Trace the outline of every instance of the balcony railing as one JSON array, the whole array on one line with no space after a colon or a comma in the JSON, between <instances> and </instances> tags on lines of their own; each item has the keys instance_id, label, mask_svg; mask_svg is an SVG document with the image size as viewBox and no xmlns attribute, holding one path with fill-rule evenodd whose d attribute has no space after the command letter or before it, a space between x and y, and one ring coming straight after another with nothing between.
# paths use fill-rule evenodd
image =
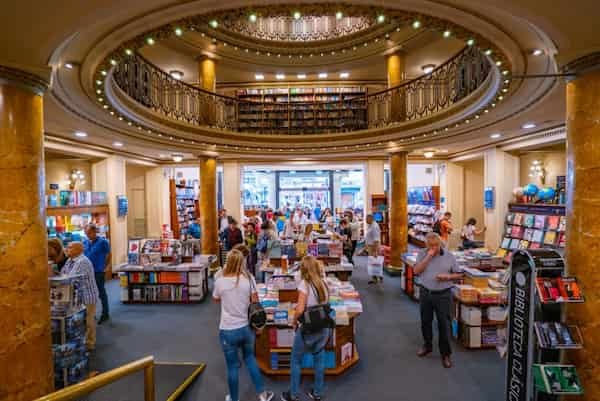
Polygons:
<instances>
[{"instance_id":1,"label":"balcony railing","mask_svg":"<svg viewBox=\"0 0 600 401\"><path fill-rule=\"evenodd\" d=\"M344 132L388 126L392 124L423 119L448 110L477 90L485 83L491 70L490 59L474 47L466 47L454 57L428 74L405 82L398 86L374 93L351 97L341 97L337 102L294 102L280 103L256 101L227 96L206 91L176 79L137 54L130 55L115 66L112 74L114 82L128 96L142 105L168 118L198 126L213 127L242 132L277 134L314 134ZM255 114L254 124L249 125L244 118L249 112ZM309 112L309 118L297 118L298 112ZM274 111L279 113L278 119L268 118Z\"/></svg>"}]
</instances>

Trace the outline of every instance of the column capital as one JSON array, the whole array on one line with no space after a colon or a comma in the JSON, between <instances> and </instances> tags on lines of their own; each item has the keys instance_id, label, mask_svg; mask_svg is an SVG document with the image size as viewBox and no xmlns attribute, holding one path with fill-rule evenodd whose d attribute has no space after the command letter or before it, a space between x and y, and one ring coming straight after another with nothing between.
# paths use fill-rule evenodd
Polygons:
<instances>
[{"instance_id":1,"label":"column capital","mask_svg":"<svg viewBox=\"0 0 600 401\"><path fill-rule=\"evenodd\" d=\"M568 63L561 68L563 74L572 74L573 76L567 78L567 81L569 81L577 78L588 73L600 70L600 51L591 53L578 58Z\"/></svg>"},{"instance_id":2,"label":"column capital","mask_svg":"<svg viewBox=\"0 0 600 401\"><path fill-rule=\"evenodd\" d=\"M30 91L38 95L43 95L49 85L48 81L38 76L22 70L2 65L0 65L0 84L7 84L17 86Z\"/></svg>"}]
</instances>

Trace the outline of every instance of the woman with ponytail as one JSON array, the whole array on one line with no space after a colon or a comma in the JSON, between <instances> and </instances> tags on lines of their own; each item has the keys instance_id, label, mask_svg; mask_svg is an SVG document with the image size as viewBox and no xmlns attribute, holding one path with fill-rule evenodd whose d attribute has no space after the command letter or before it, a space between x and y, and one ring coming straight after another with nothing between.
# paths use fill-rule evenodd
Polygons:
<instances>
[{"instance_id":1,"label":"woman with ponytail","mask_svg":"<svg viewBox=\"0 0 600 401\"><path fill-rule=\"evenodd\" d=\"M301 263L301 280L298 286L298 300L294 315L293 326L296 330L291 357L291 386L289 392L284 392L281 397L281 401L295 401L299 399L299 390L301 378L301 370L304 354L309 353L313 355L314 361L314 388L306 394L313 400L320 401L324 386L325 366L325 347L331 334L331 328L324 328L316 332L303 330L301 319L307 309L317 305L327 304L329 300L328 289L322 274L321 264L314 256L305 256Z\"/></svg>"},{"instance_id":2,"label":"woman with ponytail","mask_svg":"<svg viewBox=\"0 0 600 401\"><path fill-rule=\"evenodd\" d=\"M239 351L241 350L244 361L254 385L260 401L270 401L273 397L273 393L265 391L262 376L259 370L255 356L255 332L249 327L248 310L251 301L259 301L254 278L247 270L245 264L245 258L241 252L234 249L228 253L225 268L216 275L214 286L213 299L221 304L220 332L219 337L226 360L228 381L230 394L226 397L226 401L239 401Z\"/></svg>"}]
</instances>

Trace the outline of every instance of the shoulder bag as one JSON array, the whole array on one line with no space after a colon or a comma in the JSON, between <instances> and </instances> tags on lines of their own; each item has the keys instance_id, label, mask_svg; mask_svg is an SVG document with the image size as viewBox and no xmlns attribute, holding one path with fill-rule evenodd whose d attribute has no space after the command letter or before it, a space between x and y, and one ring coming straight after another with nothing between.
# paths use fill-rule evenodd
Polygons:
<instances>
[{"instance_id":1,"label":"shoulder bag","mask_svg":"<svg viewBox=\"0 0 600 401\"><path fill-rule=\"evenodd\" d=\"M248 278L250 285L250 303L248 309L248 318L249 324L253 329L258 330L262 329L266 326L267 320L267 316L265 310L260 302L253 302L252 297L253 292L256 292L256 288L253 280L251 275Z\"/></svg>"}]
</instances>

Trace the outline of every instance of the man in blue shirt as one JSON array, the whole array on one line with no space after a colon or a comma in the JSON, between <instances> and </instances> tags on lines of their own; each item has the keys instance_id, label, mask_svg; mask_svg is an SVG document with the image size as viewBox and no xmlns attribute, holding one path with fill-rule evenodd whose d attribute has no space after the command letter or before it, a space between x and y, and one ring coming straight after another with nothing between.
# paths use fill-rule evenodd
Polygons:
<instances>
[{"instance_id":1,"label":"man in blue shirt","mask_svg":"<svg viewBox=\"0 0 600 401\"><path fill-rule=\"evenodd\" d=\"M188 226L188 233L192 238L196 239L200 239L201 237L201 222L199 216L198 218Z\"/></svg>"},{"instance_id":2,"label":"man in blue shirt","mask_svg":"<svg viewBox=\"0 0 600 401\"><path fill-rule=\"evenodd\" d=\"M108 298L105 287L105 277L104 272L106 267L110 262L110 252L111 252L109 243L105 238L97 236L97 226L94 224L90 224L86 227L85 232L87 238L84 242L84 254L92 263L94 268L95 278L99 293L99 295L102 305L102 314L97 324L101 324L109 319L109 313Z\"/></svg>"}]
</instances>

